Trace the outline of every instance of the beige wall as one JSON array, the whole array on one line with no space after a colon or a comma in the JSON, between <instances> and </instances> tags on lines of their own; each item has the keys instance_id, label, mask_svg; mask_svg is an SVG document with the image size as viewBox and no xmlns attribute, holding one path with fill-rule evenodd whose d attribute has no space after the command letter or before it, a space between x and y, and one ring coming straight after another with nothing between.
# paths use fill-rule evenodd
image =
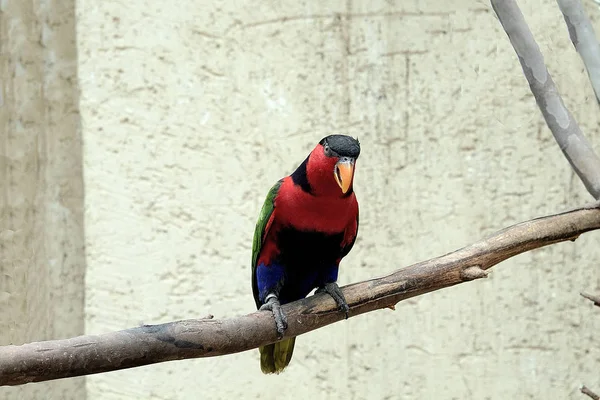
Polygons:
<instances>
[{"instance_id":1,"label":"beige wall","mask_svg":"<svg viewBox=\"0 0 600 400\"><path fill-rule=\"evenodd\" d=\"M86 218L88 269L86 313L87 333L98 333L145 323L203 316L210 312L221 318L253 311L249 266L251 239L258 210L271 183L294 168L321 137L335 131L359 136L363 146L355 185L361 206L361 229L356 248L343 263L340 282L347 283L383 274L396 268L458 248L506 225L585 202L589 199L545 127L509 42L486 2L380 2L212 1L148 2L79 1L79 35L86 180ZM464 285L405 302L394 311L380 311L300 337L289 370L277 377L261 375L256 351L214 359L177 362L90 377L88 381L89 399L278 398L495 398L580 398L577 392L580 382L600 388L599 356L590 338L600 327L599 313L577 295L581 290L600 291L598 233L570 243L524 255L499 267L487 281ZM566 100L592 141L600 146L599 112L556 5L545 1L521 1ZM590 8L600 33L600 11Z\"/></svg>"},{"instance_id":2,"label":"beige wall","mask_svg":"<svg viewBox=\"0 0 600 400\"><path fill-rule=\"evenodd\" d=\"M590 200L545 127L509 42L486 2L234 1L127 2L79 0L77 6L78 71L85 179L86 333L99 333L149 323L204 316L229 317L253 311L249 266L251 238L259 208L271 183L294 168L321 137L332 132L359 135L363 148L355 185L361 208L361 227L356 247L342 264L340 281L344 284L380 275L414 262L448 252L512 223L560 210ZM293 398L492 398L581 398L577 387L583 382L600 390L595 333L600 329L599 311L578 296L579 291L600 292L598 233L589 233L577 241L525 254L499 266L488 280L462 285L403 302L395 310L368 314L300 337L289 370L277 377L261 375L256 351L213 359L187 360L87 377L88 399ZM9 316L18 334L0 336L4 343L78 334L80 310L82 260L76 240L82 236L78 166L70 164L79 158L74 104L64 90L72 90L74 53L63 54L56 35L52 47L35 45L35 38L65 23L43 24L54 8L44 5L39 10L19 10L18 23L29 43L36 60L30 77L6 87L0 121L19 137L0 141L3 152L18 148L19 157L5 158L1 173L13 179L0 183L12 220L26 227L20 235L1 234L18 242L11 257L21 261L41 242L48 253L36 253L36 259L11 263L9 276L31 276L0 297L33 310L26 323L18 310ZM524 0L520 2L567 104L600 151L600 114L582 66L570 42L555 2ZM44 94L61 97L32 112L33 126L9 119L29 103L17 97L62 78ZM72 240L61 245L73 263L60 288L41 276L63 277L45 264L64 241L50 238L49 230ZM70 390L65 398L81 399L80 379L25 386L28 391ZM585 3L600 33L600 11L590 2ZM2 63L3 77L21 69L10 59ZM52 142L64 153L51 164L47 155ZM3 46L12 16L2 13ZM44 209L44 221L25 214L32 209ZM71 289L76 302L55 300ZM39 165L44 175L36 176L27 162ZM60 208L55 204L65 198L76 200ZM74 311L56 313L74 304Z\"/></svg>"},{"instance_id":3,"label":"beige wall","mask_svg":"<svg viewBox=\"0 0 600 400\"><path fill-rule=\"evenodd\" d=\"M74 1L37 1L3 1L0 6L0 296L0 345L13 344L79 335L84 332L84 262L82 150L79 124ZM66 380L0 389L0 399L85 399L84 378Z\"/></svg>"}]
</instances>

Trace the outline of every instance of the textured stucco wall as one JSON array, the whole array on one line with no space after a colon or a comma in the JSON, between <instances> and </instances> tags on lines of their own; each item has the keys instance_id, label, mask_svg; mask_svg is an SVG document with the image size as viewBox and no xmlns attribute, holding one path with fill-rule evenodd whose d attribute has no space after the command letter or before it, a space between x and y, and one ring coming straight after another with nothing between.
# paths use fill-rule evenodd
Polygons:
<instances>
[{"instance_id":1,"label":"textured stucco wall","mask_svg":"<svg viewBox=\"0 0 600 400\"><path fill-rule=\"evenodd\" d=\"M1 1L0 7L0 345L21 343L80 335L84 332L83 299L85 265L84 261L82 152L79 125L74 1ZM85 399L84 377L10 388L0 388L0 399Z\"/></svg>"},{"instance_id":2,"label":"textured stucco wall","mask_svg":"<svg viewBox=\"0 0 600 400\"><path fill-rule=\"evenodd\" d=\"M327 2L183 0L177 3L109 0L101 2L77 1L80 86L85 161L87 278L86 283L86 332L95 333L213 313L220 318L253 311L249 266L251 239L258 210L271 183L294 168L321 137L335 131L359 136L363 147L355 181L361 209L361 226L356 248L343 263L340 280L343 284L377 276L411 263L451 251L509 224L560 210L590 200L544 125L508 40L486 2L458 1L331 1ZM599 311L578 296L581 290L600 292L598 233L590 233L576 241L522 255L498 267L488 280L462 285L403 302L397 308L366 315L299 337L290 369L278 377L261 375L256 351L213 359L188 360L93 376L86 379L89 399L285 398L390 398L439 399L581 398L577 391L581 381L600 389L598 338L593 336L600 328ZM520 1L565 100L600 151L599 112L582 66L569 41L564 22L554 1ZM600 11L586 3L600 33Z\"/></svg>"}]
</instances>

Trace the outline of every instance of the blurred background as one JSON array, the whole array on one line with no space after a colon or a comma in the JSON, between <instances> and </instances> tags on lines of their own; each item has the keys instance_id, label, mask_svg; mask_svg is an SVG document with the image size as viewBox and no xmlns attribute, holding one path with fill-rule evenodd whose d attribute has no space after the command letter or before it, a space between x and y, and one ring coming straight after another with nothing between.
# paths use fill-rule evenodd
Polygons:
<instances>
[{"instance_id":1,"label":"blurred background","mask_svg":"<svg viewBox=\"0 0 600 400\"><path fill-rule=\"evenodd\" d=\"M336 132L360 137L362 149L354 182L362 220L355 248L341 264L341 285L383 275L415 262L450 252L514 223L577 206L592 200L560 151L539 112L512 47L487 1L247 1L37 0L0 3L1 78L0 107L0 344L14 344L104 332L213 314L220 319L255 311L250 282L251 239L258 213L268 189L279 178L292 172L322 137ZM600 390L599 312L579 292L600 293L600 234L592 232L577 240L522 254L494 268L490 277L404 301L395 309L372 312L299 337L290 367L278 377L261 374L257 350L218 358L179 361L85 377L0 389L1 399L315 399L581 399L580 383ZM594 146L600 152L600 113L583 66L570 41L562 15L554 1L522 0L520 4L565 102ZM582 0L599 34L600 9L592 0Z\"/></svg>"}]
</instances>

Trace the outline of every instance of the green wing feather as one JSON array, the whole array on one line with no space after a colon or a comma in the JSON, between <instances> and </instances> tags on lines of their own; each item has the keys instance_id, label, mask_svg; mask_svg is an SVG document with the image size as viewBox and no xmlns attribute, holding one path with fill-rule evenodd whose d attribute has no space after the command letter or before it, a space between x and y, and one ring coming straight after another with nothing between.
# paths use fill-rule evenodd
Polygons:
<instances>
[{"instance_id":1,"label":"green wing feather","mask_svg":"<svg viewBox=\"0 0 600 400\"><path fill-rule=\"evenodd\" d=\"M267 228L275 207L275 199L282 184L282 180L280 180L270 189L265 200L260 212L254 233L252 251L252 283L253 293L257 308L261 307L258 297L258 291L256 275L257 262L264 239L267 233ZM290 362L293 352L295 341L295 337L293 337L265 346L259 348L261 356L260 363L262 372L266 374L273 373L279 374Z\"/></svg>"},{"instance_id":2,"label":"green wing feather","mask_svg":"<svg viewBox=\"0 0 600 400\"><path fill-rule=\"evenodd\" d=\"M261 209L255 229L254 233L252 251L252 263L251 267L252 273L252 285L253 293L257 308L260 307L258 296L258 288L256 278L256 274L257 262L262 245L267 232L265 231L266 229L275 207L275 198L282 184L283 180L279 180L269 191Z\"/></svg>"},{"instance_id":3,"label":"green wing feather","mask_svg":"<svg viewBox=\"0 0 600 400\"><path fill-rule=\"evenodd\" d=\"M258 297L258 289L256 275L257 262L263 242L267 233L267 227L272 216L275 206L275 199L282 184L282 180L280 180L270 189L265 200L260 212L254 233L252 251L252 285L253 293L257 308L261 307ZM261 347L259 349L261 355L260 362L262 372L266 374L273 373L279 374L290 362L293 352L295 341L295 337L288 338L276 343Z\"/></svg>"}]
</instances>

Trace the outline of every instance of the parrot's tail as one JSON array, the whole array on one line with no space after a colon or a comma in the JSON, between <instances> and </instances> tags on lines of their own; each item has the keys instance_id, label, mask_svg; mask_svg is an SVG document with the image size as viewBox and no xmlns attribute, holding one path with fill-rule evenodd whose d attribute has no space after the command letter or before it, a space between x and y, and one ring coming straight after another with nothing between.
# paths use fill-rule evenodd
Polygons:
<instances>
[{"instance_id":1,"label":"parrot's tail","mask_svg":"<svg viewBox=\"0 0 600 400\"><path fill-rule=\"evenodd\" d=\"M262 373L269 374L273 373L278 374L284 370L291 360L295 343L295 336L263 347L259 347L260 355L261 355L260 362Z\"/></svg>"}]
</instances>

